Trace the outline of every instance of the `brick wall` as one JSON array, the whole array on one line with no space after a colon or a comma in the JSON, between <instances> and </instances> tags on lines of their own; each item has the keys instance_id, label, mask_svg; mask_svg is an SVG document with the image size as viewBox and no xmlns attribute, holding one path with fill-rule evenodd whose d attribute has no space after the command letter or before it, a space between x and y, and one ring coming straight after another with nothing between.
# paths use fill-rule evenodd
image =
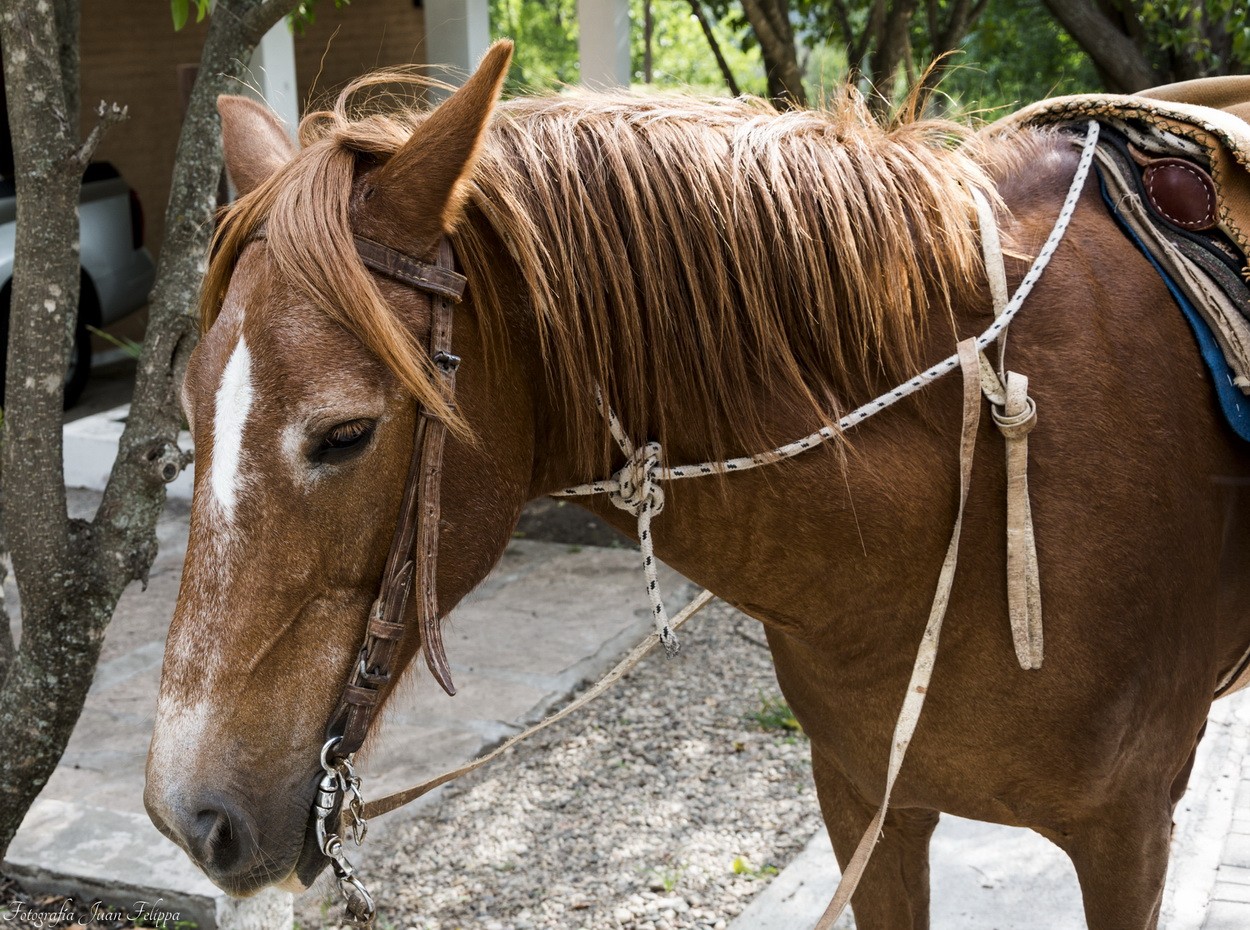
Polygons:
<instances>
[{"instance_id":1,"label":"brick wall","mask_svg":"<svg viewBox=\"0 0 1250 930\"><path fill-rule=\"evenodd\" d=\"M332 0L319 0L315 23L295 40L297 72L301 98L306 103L337 89L350 80L370 70L382 67L425 62L423 13L411 0L352 0L349 6L336 10Z\"/></svg>"},{"instance_id":2,"label":"brick wall","mask_svg":"<svg viewBox=\"0 0 1250 930\"><path fill-rule=\"evenodd\" d=\"M167 0L141 0L124 3L89 0L82 4L81 50L83 128L91 126L92 108L102 99L129 106L130 120L110 130L96 157L113 162L141 196L147 222L147 244L156 253L161 241L172 166L180 130L184 92L179 68L197 63L208 25L190 23L180 32L173 32ZM409 0L353 0L349 6L336 10L333 0L319 0L315 24L295 39L297 76L302 99L327 91L373 67L424 61L422 12Z\"/></svg>"},{"instance_id":3,"label":"brick wall","mask_svg":"<svg viewBox=\"0 0 1250 930\"><path fill-rule=\"evenodd\" d=\"M188 24L180 33L173 30L168 3L158 0L124 3L89 0L81 5L81 68L83 129L93 125L94 109L101 99L128 106L129 120L110 129L97 153L97 159L112 161L140 195L146 220L148 247L158 246L163 232L163 219L183 108L178 66L198 62L208 24Z\"/></svg>"}]
</instances>

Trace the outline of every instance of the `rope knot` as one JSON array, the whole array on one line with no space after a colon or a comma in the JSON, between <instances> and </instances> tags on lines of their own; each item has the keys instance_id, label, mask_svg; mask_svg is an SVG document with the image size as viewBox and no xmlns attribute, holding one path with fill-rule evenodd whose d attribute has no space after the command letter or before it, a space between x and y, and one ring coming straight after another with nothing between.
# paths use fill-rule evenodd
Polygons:
<instances>
[{"instance_id":1,"label":"rope knot","mask_svg":"<svg viewBox=\"0 0 1250 930\"><path fill-rule=\"evenodd\" d=\"M1032 397L1026 396L1024 400L1024 407L1013 414L1007 414L1006 408L995 405L991 407L992 418L1000 432L1006 440L1016 440L1021 439L1028 435L1037 423L1037 409L1036 404Z\"/></svg>"},{"instance_id":2,"label":"rope knot","mask_svg":"<svg viewBox=\"0 0 1250 930\"><path fill-rule=\"evenodd\" d=\"M661 445L657 442L650 442L634 449L624 464L613 477L618 489L609 493L609 498L616 507L638 516L647 508L654 517L663 510L665 501L664 492L657 479L660 466Z\"/></svg>"}]
</instances>

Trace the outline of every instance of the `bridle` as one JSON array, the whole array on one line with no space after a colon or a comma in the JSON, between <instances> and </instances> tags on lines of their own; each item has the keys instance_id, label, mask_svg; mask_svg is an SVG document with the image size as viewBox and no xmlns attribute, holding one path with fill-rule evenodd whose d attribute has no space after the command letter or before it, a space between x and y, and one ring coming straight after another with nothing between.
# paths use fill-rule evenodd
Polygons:
<instances>
[{"instance_id":1,"label":"bridle","mask_svg":"<svg viewBox=\"0 0 1250 930\"><path fill-rule=\"evenodd\" d=\"M401 644L408 633L407 604L414 587L417 593L415 616L420 645L431 673L449 695L455 694L439 623L436 583L442 462L447 430L445 421L423 405L417 405L412 451L403 495L377 598L371 607L359 656L328 724L321 759L322 775L313 809L318 849L329 859L353 921L368 926L376 913L373 900L343 853L343 842L332 822L344 806L351 814L351 834L357 846L363 841L366 829L359 779L353 767L353 756L363 743L395 673ZM431 322L427 350L448 407L455 407L455 375L461 359L451 352L454 304L462 298L467 279L454 270L454 252L446 237L438 243L435 263L423 261L374 241L356 235L355 244L362 263L374 271L423 292L430 296Z\"/></svg>"}]
</instances>

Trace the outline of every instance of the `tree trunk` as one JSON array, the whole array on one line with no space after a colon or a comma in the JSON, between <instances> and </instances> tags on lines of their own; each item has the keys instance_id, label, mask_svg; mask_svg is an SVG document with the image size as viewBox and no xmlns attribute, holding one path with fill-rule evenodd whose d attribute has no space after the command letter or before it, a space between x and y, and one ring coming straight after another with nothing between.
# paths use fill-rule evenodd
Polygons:
<instances>
[{"instance_id":1,"label":"tree trunk","mask_svg":"<svg viewBox=\"0 0 1250 930\"><path fill-rule=\"evenodd\" d=\"M1046 6L1055 18L1090 57L1107 90L1117 93L1128 93L1166 82L1166 77L1159 72L1127 29L1119 27L1098 5L1085 0L1044 0Z\"/></svg>"},{"instance_id":2,"label":"tree trunk","mask_svg":"<svg viewBox=\"0 0 1250 930\"><path fill-rule=\"evenodd\" d=\"M946 20L942 21L942 4L937 0L926 0L926 13L932 60L925 63L926 69L921 76L923 91L931 91L940 83L946 67L943 57L958 50L963 40L987 6L988 0L956 0L948 5Z\"/></svg>"},{"instance_id":3,"label":"tree trunk","mask_svg":"<svg viewBox=\"0 0 1250 930\"><path fill-rule=\"evenodd\" d=\"M166 233L131 410L100 509L92 522L67 520L61 453L63 384L77 304L79 278L76 211L81 173L105 126L124 115L118 108L101 108L101 122L82 145L77 144L77 0L57 0L52 4L0 0L0 34L17 173L17 230L3 444L5 528L22 603L23 637L0 690L0 732L11 751L0 754L0 857L5 853L21 820L58 762L90 688L105 629L121 593L131 580L144 580L156 552L155 524L164 504L164 484L187 460L176 448L180 419L175 389L198 330L192 315L209 238L222 159L215 98L235 85L261 36L295 6L295 0L217 0L190 106L182 128L166 217Z\"/></svg>"},{"instance_id":4,"label":"tree trunk","mask_svg":"<svg viewBox=\"0 0 1250 930\"><path fill-rule=\"evenodd\" d=\"M694 15L699 23L731 95L737 97L741 95L741 90L716 38L702 5L702 0L689 0Z\"/></svg>"},{"instance_id":5,"label":"tree trunk","mask_svg":"<svg viewBox=\"0 0 1250 930\"><path fill-rule=\"evenodd\" d=\"M789 0L742 0L743 10L759 43L765 66L770 96L783 108L806 106L807 98L802 71L799 66L792 27L789 20Z\"/></svg>"},{"instance_id":6,"label":"tree trunk","mask_svg":"<svg viewBox=\"0 0 1250 930\"><path fill-rule=\"evenodd\" d=\"M910 49L910 29L912 19L917 7L917 0L895 0L884 15L880 32L875 41L875 47L871 55L871 69L868 76L877 93L871 99L876 108L888 110L895 97L898 70L908 56Z\"/></svg>"},{"instance_id":7,"label":"tree trunk","mask_svg":"<svg viewBox=\"0 0 1250 930\"><path fill-rule=\"evenodd\" d=\"M643 61L644 83L651 84L653 80L653 50L654 22L652 6L652 0L644 0L644 54Z\"/></svg>"}]
</instances>

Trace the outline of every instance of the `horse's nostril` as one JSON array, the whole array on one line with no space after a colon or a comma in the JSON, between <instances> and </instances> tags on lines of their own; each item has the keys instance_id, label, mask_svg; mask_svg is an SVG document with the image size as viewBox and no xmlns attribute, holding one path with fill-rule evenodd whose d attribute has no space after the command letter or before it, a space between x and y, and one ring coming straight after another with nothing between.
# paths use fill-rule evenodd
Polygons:
<instances>
[{"instance_id":1,"label":"horse's nostril","mask_svg":"<svg viewBox=\"0 0 1250 930\"><path fill-rule=\"evenodd\" d=\"M234 837L228 812L205 808L196 815L197 858L207 863L217 857L219 851L227 852Z\"/></svg>"},{"instance_id":2,"label":"horse's nostril","mask_svg":"<svg viewBox=\"0 0 1250 930\"><path fill-rule=\"evenodd\" d=\"M218 877L237 876L250 870L259 856L254 823L238 804L221 794L202 798L198 804L188 805L186 810L196 812L188 817L176 811L174 828L181 836L189 853L209 875Z\"/></svg>"}]
</instances>

